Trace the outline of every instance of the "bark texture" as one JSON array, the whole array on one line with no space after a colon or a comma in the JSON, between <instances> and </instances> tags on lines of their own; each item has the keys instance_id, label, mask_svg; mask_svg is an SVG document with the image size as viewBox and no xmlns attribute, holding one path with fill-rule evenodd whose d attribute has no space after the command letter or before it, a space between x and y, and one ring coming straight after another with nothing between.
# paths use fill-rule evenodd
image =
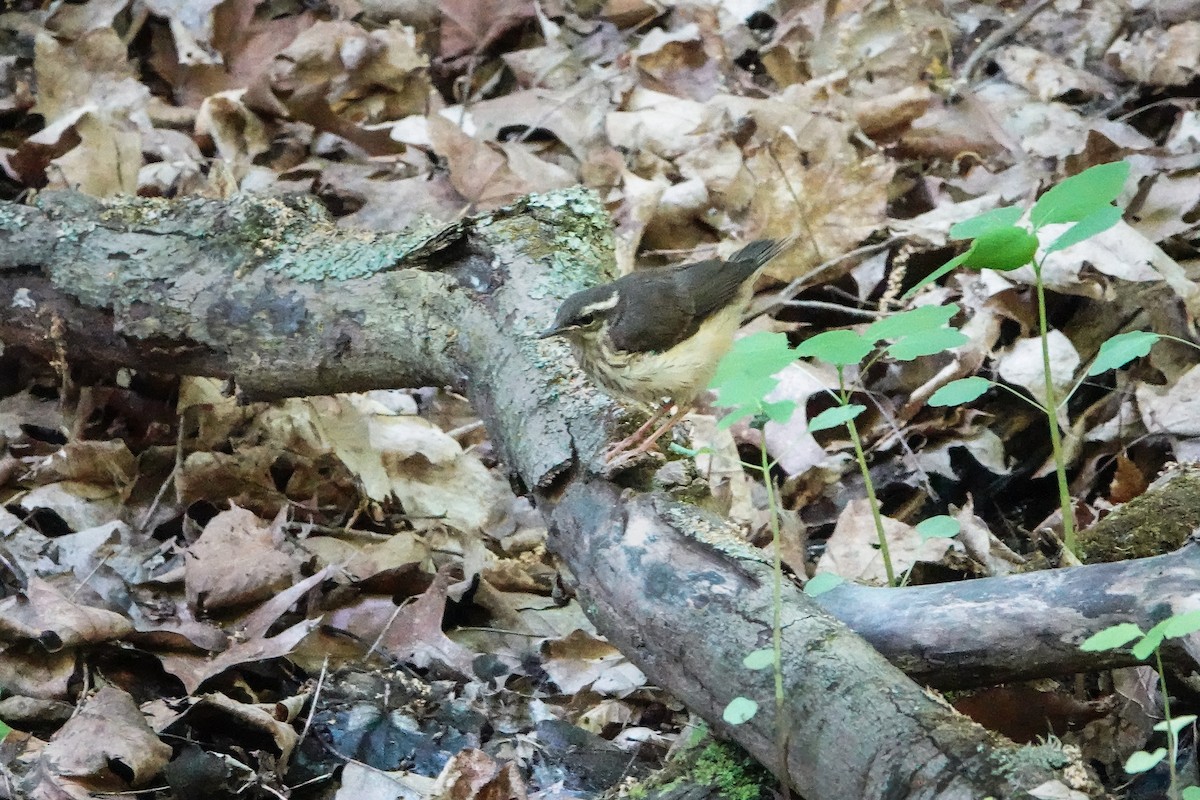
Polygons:
<instances>
[{"instance_id":1,"label":"bark texture","mask_svg":"<svg viewBox=\"0 0 1200 800\"><path fill-rule=\"evenodd\" d=\"M818 604L851 627L894 664L919 683L946 689L975 687L1142 664L1125 649L1086 654L1078 648L1090 635L1118 623L1133 622L1146 631L1168 616L1193 610L1200 596L1200 546L1193 542L1176 552L1149 558L902 589L887 589L845 584L817 598ZM1164 643L1166 657L1185 670L1194 670L1198 655L1189 638Z\"/></svg>"},{"instance_id":2,"label":"bark texture","mask_svg":"<svg viewBox=\"0 0 1200 800\"><path fill-rule=\"evenodd\" d=\"M785 587L783 610L785 667L782 721L774 708L771 670L749 671L740 665L745 654L769 645L773 604L770 566L716 519L660 495L624 498L607 482L584 477L571 483L557 500L551 516L557 548L574 573L585 609L605 635L647 674L792 785L804 798L941 798L1017 797L1048 780L1069 761L1057 748L1020 748L988 733L906 679L873 648L791 586ZM747 724L729 727L720 720L725 705L737 695L760 699L759 713Z\"/></svg>"}]
</instances>

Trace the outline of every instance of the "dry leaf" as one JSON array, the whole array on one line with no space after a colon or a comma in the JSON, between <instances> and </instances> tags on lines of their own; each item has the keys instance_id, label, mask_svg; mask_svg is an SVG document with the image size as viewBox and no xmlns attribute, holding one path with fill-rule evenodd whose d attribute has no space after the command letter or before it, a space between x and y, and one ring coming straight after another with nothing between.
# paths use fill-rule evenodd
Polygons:
<instances>
[{"instance_id":1,"label":"dry leaf","mask_svg":"<svg viewBox=\"0 0 1200 800\"><path fill-rule=\"evenodd\" d=\"M189 605L195 610L211 611L250 604L270 597L293 582L299 571L299 559L281 550L278 524L264 525L249 511L235 506L211 519L198 540L187 551L185 586Z\"/></svg>"},{"instance_id":2,"label":"dry leaf","mask_svg":"<svg viewBox=\"0 0 1200 800\"><path fill-rule=\"evenodd\" d=\"M89 791L113 792L143 786L159 775L171 756L171 747L160 740L148 726L130 695L114 686L106 686L84 702L79 712L55 734L42 752L40 763L44 779L70 794L75 794L68 784L75 784Z\"/></svg>"}]
</instances>

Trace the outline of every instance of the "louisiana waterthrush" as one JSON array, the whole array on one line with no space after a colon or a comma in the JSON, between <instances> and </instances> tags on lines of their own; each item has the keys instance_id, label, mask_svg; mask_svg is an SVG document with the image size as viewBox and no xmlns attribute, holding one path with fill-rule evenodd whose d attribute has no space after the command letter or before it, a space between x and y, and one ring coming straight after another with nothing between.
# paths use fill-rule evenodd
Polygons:
<instances>
[{"instance_id":1,"label":"louisiana waterthrush","mask_svg":"<svg viewBox=\"0 0 1200 800\"><path fill-rule=\"evenodd\" d=\"M726 260L710 259L681 265L637 271L606 284L578 292L563 300L552 325L538 337L563 336L570 344L581 369L613 398L632 402L651 412L651 417L637 432L606 450L605 460L612 464L644 453L682 418L710 382L721 358L728 352L752 294L753 277L771 259L791 245L795 237L782 240L765 239L752 242ZM661 427L650 430L666 417Z\"/></svg>"}]
</instances>

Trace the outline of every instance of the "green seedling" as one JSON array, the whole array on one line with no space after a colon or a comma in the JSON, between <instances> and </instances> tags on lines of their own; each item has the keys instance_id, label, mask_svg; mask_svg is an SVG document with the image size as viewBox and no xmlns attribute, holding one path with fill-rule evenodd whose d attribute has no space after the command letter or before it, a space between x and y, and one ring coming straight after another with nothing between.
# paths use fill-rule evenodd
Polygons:
<instances>
[{"instance_id":1,"label":"green seedling","mask_svg":"<svg viewBox=\"0 0 1200 800\"><path fill-rule=\"evenodd\" d=\"M1129 165L1123 161L1095 166L1061 182L1043 194L1027 212L1020 206L1001 207L956 224L950 230L950 239L972 241L968 249L916 284L909 295L960 266L980 270L1009 271L1028 265L1034 272L1043 363L1045 405L1032 401L1046 414L1054 458L1063 526L1063 547L1077 555L1075 517L1066 474L1066 463L1056 411L1067 398L1058 399L1051 371L1045 293L1042 269L1046 256L1084 241L1110 228L1120 221L1123 211L1115 203L1129 175ZM946 385L930 399L931 404L954 404L976 397L993 384L981 378L969 378ZM1071 224L1043 249L1039 259L1039 233L1047 225ZM1135 340L1139 348L1146 340Z\"/></svg>"},{"instance_id":2,"label":"green seedling","mask_svg":"<svg viewBox=\"0 0 1200 800\"><path fill-rule=\"evenodd\" d=\"M1181 792L1176 767L1179 745L1179 732L1196 721L1196 715L1172 716L1161 651L1162 644L1167 640L1184 637L1200 630L1200 609L1171 616L1144 632L1134 623L1123 623L1103 629L1090 637L1081 644L1081 651L1094 652L1121 648L1134 642L1131 652L1137 658L1144 661L1154 656L1163 702L1164 719L1153 728L1166 733L1168 746L1156 748L1153 752L1139 751L1131 755L1125 764L1126 772L1134 774L1148 771L1166 759L1170 777L1170 797L1185 800L1200 800L1200 789L1189 787Z\"/></svg>"},{"instance_id":3,"label":"green seedling","mask_svg":"<svg viewBox=\"0 0 1200 800\"><path fill-rule=\"evenodd\" d=\"M789 421L797 406L791 401L770 402L765 399L778 385L777 373L797 358L783 334L757 333L738 340L729 354L720 362L710 386L718 393L718 403L732 410L718 422L718 427L727 428L742 419L782 422ZM771 475L771 464L764 440L760 447L760 463L745 465L761 472L766 489L773 548L773 605L772 648L750 654L747 665L754 670L773 666L776 719L782 721L784 701L782 662L782 559L778 498ZM758 711L758 702L738 695L726 707L722 715L727 723L737 725L752 719Z\"/></svg>"},{"instance_id":4,"label":"green seedling","mask_svg":"<svg viewBox=\"0 0 1200 800\"><path fill-rule=\"evenodd\" d=\"M858 464L865 481L889 584L895 586L896 581L877 499L855 420L866 408L852 402L844 368L854 365L864 369L885 355L904 361L935 353L966 343L967 337L947 324L959 310L957 306L925 306L890 316L870 325L864 332L832 331L815 336L796 349L790 347L784 334L758 333L740 339L719 365L710 387L717 392L719 404L731 410L717 424L724 429L741 420L788 422L796 409L795 402L766 400L779 383L776 374L800 357L815 357L835 366L839 379L838 391L830 393L836 404L808 421L810 432L845 425L849 432ZM749 654L746 666L754 670L773 666L777 719L782 720L784 693L782 667L782 550L780 541L778 496L771 475L772 466L765 441L761 442L759 463L745 465L763 474L769 508L773 547L773 600L774 610L772 647ZM740 695L730 702L722 715L729 724L742 724L755 716L759 704ZM813 596L833 588L841 579L820 574L809 581L804 590ZM932 527L924 535L945 535L947 523L930 521Z\"/></svg>"},{"instance_id":5,"label":"green seedling","mask_svg":"<svg viewBox=\"0 0 1200 800\"><path fill-rule=\"evenodd\" d=\"M833 366L838 375L838 389L832 393L836 405L809 420L809 431L817 431L841 425L846 427L866 489L875 526L880 553L889 585L898 585L884 529L883 520L856 420L867 408L851 401L852 391L845 372L848 367L857 367L860 375L885 355L900 361L907 361L945 351L966 343L969 337L949 325L949 321L960 311L959 306L951 304L946 306L924 306L891 315L871 324L861 333L850 330L837 330L819 334L805 341L795 351L798 356L816 358Z\"/></svg>"}]
</instances>

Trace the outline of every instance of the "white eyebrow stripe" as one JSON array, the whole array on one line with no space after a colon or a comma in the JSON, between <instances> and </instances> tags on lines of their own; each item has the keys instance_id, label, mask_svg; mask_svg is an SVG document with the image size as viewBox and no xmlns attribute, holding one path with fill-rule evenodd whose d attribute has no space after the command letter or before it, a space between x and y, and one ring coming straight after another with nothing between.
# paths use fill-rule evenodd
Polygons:
<instances>
[{"instance_id":1,"label":"white eyebrow stripe","mask_svg":"<svg viewBox=\"0 0 1200 800\"><path fill-rule=\"evenodd\" d=\"M618 293L614 291L606 299L592 303L580 309L580 315L592 314L614 308L619 301L619 297Z\"/></svg>"}]
</instances>

